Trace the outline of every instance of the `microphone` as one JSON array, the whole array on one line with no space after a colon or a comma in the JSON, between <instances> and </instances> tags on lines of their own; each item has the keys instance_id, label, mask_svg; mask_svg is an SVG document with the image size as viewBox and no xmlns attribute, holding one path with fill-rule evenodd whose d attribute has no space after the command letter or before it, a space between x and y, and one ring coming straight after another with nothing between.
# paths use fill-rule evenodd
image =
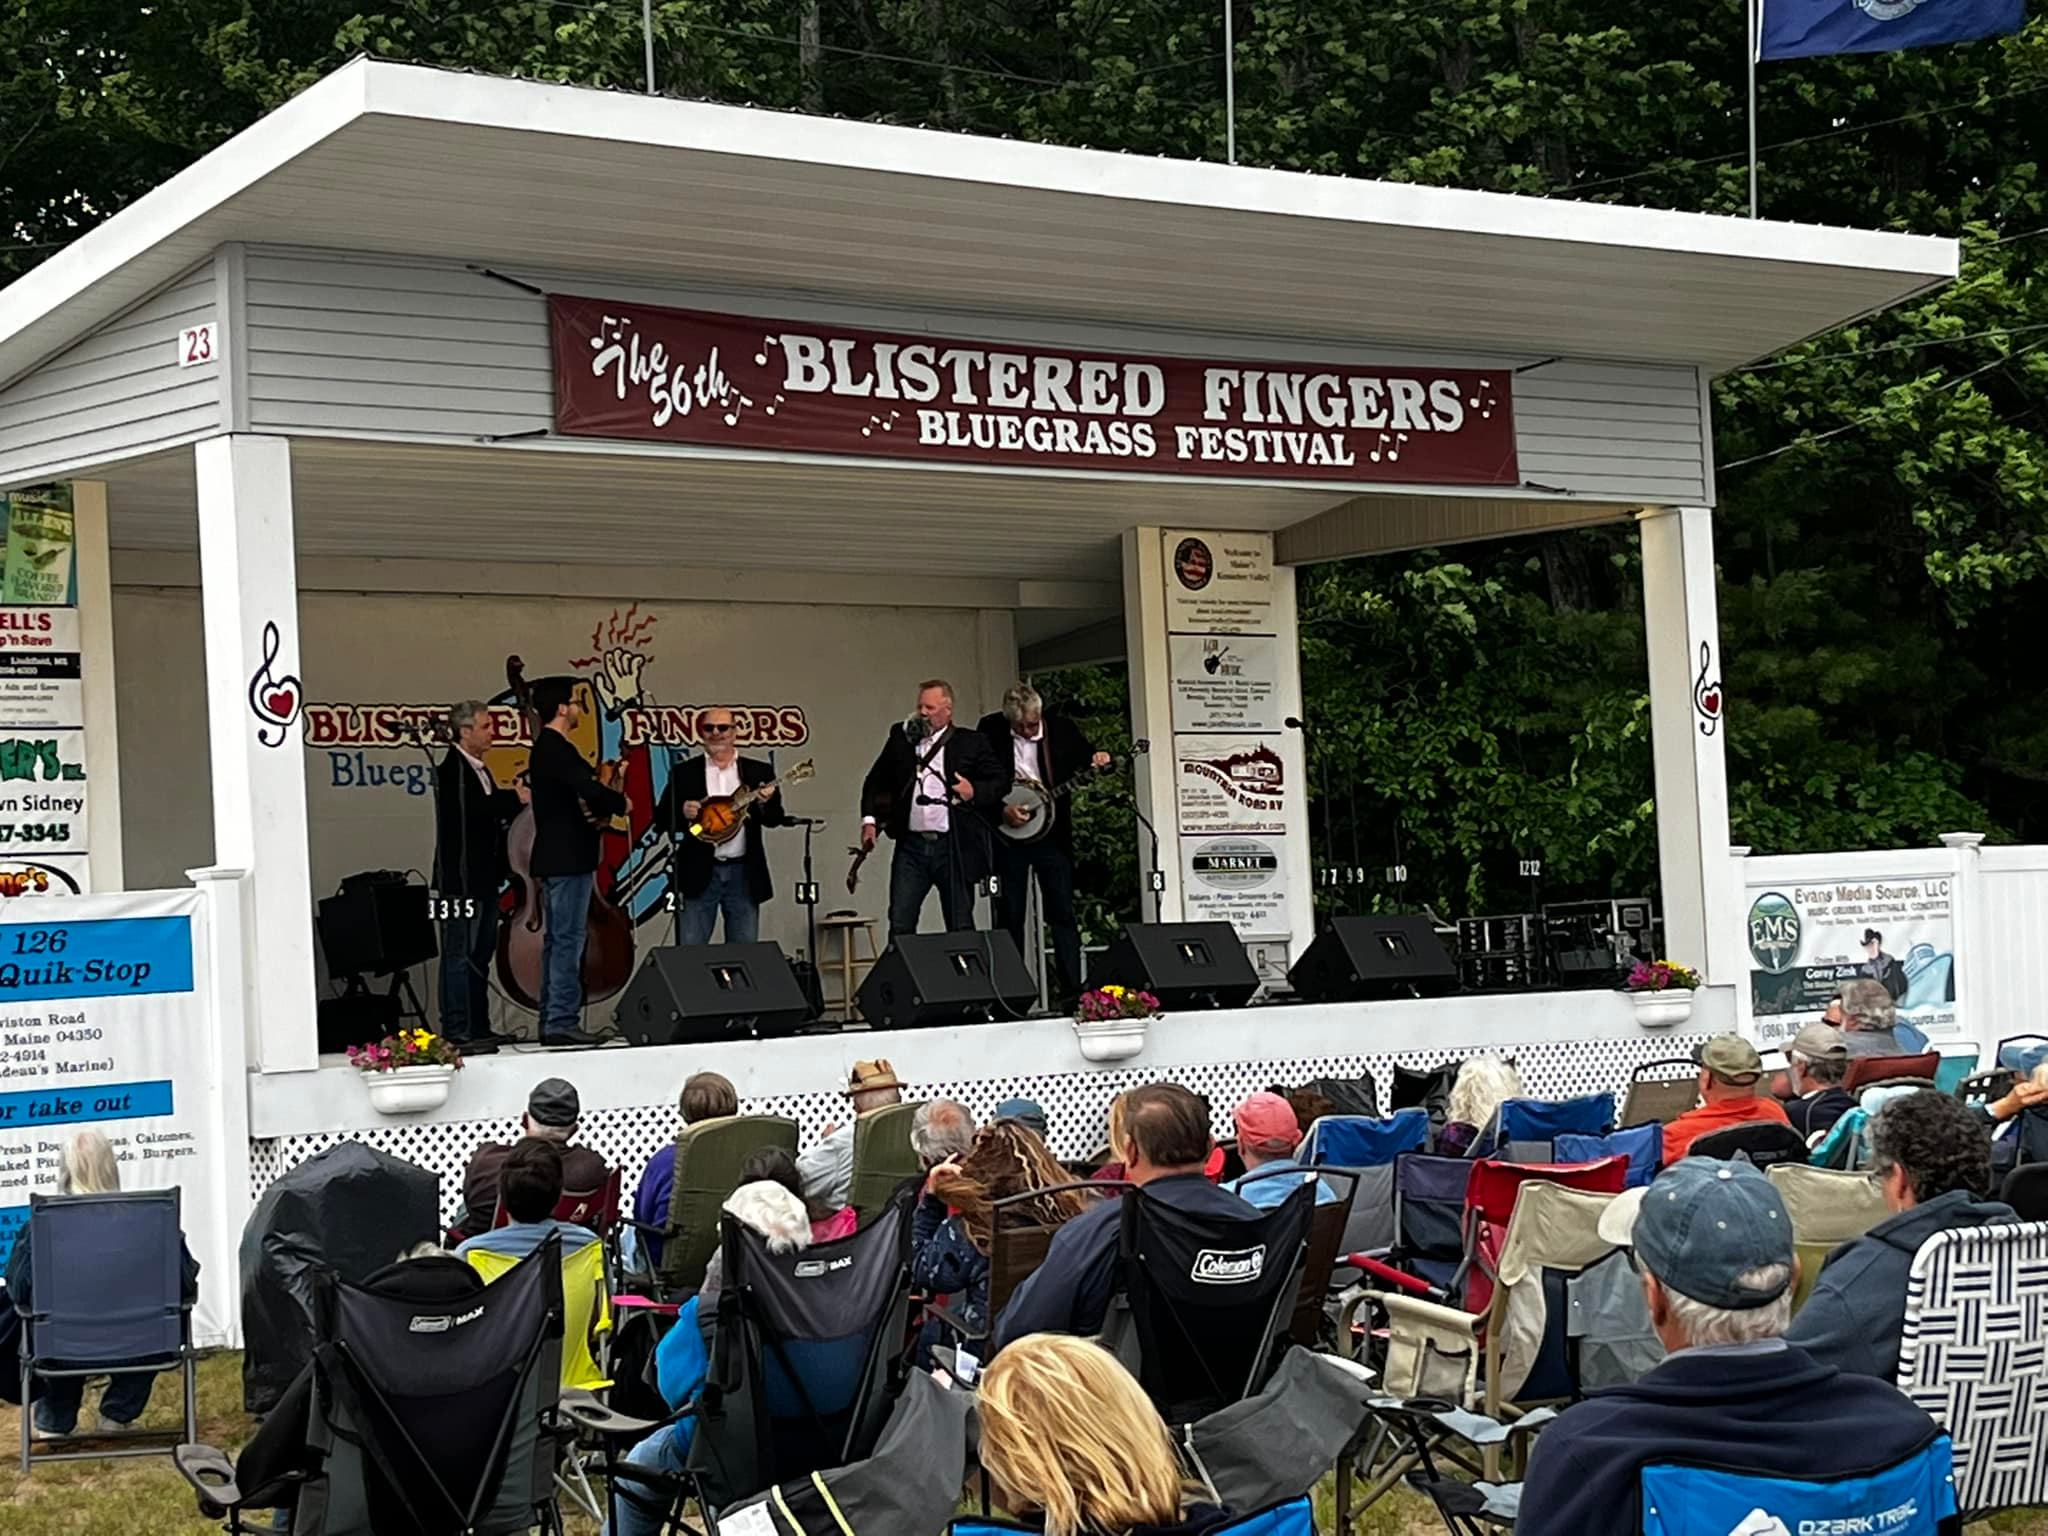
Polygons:
<instances>
[{"instance_id":1,"label":"microphone","mask_svg":"<svg viewBox=\"0 0 2048 1536\"><path fill-rule=\"evenodd\" d=\"M813 817L788 817L784 824L789 825L813 827L823 827L829 824L825 818Z\"/></svg>"},{"instance_id":2,"label":"microphone","mask_svg":"<svg viewBox=\"0 0 2048 1536\"><path fill-rule=\"evenodd\" d=\"M1149 755L1150 747L1149 738L1138 738L1133 741L1132 746L1133 753L1137 755Z\"/></svg>"},{"instance_id":3,"label":"microphone","mask_svg":"<svg viewBox=\"0 0 2048 1536\"><path fill-rule=\"evenodd\" d=\"M1284 717L1283 724L1286 729L1305 732L1306 728L1302 720L1294 716Z\"/></svg>"},{"instance_id":4,"label":"microphone","mask_svg":"<svg viewBox=\"0 0 2048 1536\"><path fill-rule=\"evenodd\" d=\"M906 738L913 745L921 741L928 733L928 721L919 713L913 712L902 722Z\"/></svg>"}]
</instances>

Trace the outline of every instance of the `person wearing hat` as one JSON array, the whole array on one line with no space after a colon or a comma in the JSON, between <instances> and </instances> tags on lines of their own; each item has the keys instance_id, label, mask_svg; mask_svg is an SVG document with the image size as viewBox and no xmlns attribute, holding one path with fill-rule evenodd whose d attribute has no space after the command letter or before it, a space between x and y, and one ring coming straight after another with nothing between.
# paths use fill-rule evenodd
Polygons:
<instances>
[{"instance_id":1,"label":"person wearing hat","mask_svg":"<svg viewBox=\"0 0 2048 1536\"><path fill-rule=\"evenodd\" d=\"M1694 1050L1694 1060L1699 1066L1700 1105L1665 1126L1663 1138L1664 1162L1668 1167L1686 1156L1692 1142L1700 1136L1743 1123L1766 1121L1789 1124L1785 1109L1766 1091L1762 1059L1751 1044L1736 1034L1712 1037Z\"/></svg>"},{"instance_id":2,"label":"person wearing hat","mask_svg":"<svg viewBox=\"0 0 2048 1536\"><path fill-rule=\"evenodd\" d=\"M1796 1096L1782 1106L1793 1129L1809 1140L1832 1127L1857 1101L1844 1087L1851 1055L1843 1031L1823 1021L1813 1021L1801 1028L1788 1049L1787 1057Z\"/></svg>"},{"instance_id":3,"label":"person wearing hat","mask_svg":"<svg viewBox=\"0 0 2048 1536\"><path fill-rule=\"evenodd\" d=\"M1895 1000L1883 982L1863 975L1845 983L1840 992L1841 1025L1851 1057L1916 1055L1928 1049L1927 1037L1910 1023L1899 1019Z\"/></svg>"},{"instance_id":4,"label":"person wearing hat","mask_svg":"<svg viewBox=\"0 0 2048 1536\"><path fill-rule=\"evenodd\" d=\"M552 1142L561 1152L562 1189L579 1194L602 1190L610 1175L603 1157L587 1147L570 1145L580 1124L580 1099L576 1088L564 1079L550 1076L532 1089L521 1127L521 1136ZM450 1234L451 1243L490 1229L499 1203L501 1176L512 1144L486 1142L472 1156L463 1176L464 1208Z\"/></svg>"},{"instance_id":5,"label":"person wearing hat","mask_svg":"<svg viewBox=\"0 0 2048 1536\"><path fill-rule=\"evenodd\" d=\"M843 1124L828 1125L822 1139L796 1159L805 1197L836 1211L850 1203L855 1127L859 1117L901 1102L901 1085L888 1059L858 1060L850 1072L847 1086L843 1091L855 1113Z\"/></svg>"},{"instance_id":6,"label":"person wearing hat","mask_svg":"<svg viewBox=\"0 0 2048 1536\"><path fill-rule=\"evenodd\" d=\"M1294 1155L1304 1137L1294 1110L1285 1098L1270 1092L1254 1092L1234 1110L1238 1153L1246 1171L1241 1177L1222 1186L1262 1210L1274 1207L1311 1175L1304 1173L1300 1179L1284 1177L1285 1171L1302 1167ZM1340 1197L1327 1181L1317 1178L1317 1204L1331 1203Z\"/></svg>"},{"instance_id":7,"label":"person wearing hat","mask_svg":"<svg viewBox=\"0 0 2048 1536\"><path fill-rule=\"evenodd\" d=\"M1861 936L1866 958L1857 968L1858 974L1875 980L1884 986L1889 996L1896 1002L1907 990L1908 980L1905 968L1900 960L1884 951L1882 933L1872 928L1866 928Z\"/></svg>"},{"instance_id":8,"label":"person wearing hat","mask_svg":"<svg viewBox=\"0 0 2048 1536\"><path fill-rule=\"evenodd\" d=\"M1015 1120L1029 1128L1042 1140L1050 1144L1049 1121L1046 1112L1037 1101L1022 1097L1011 1097L997 1105L991 1117L992 1121Z\"/></svg>"},{"instance_id":9,"label":"person wearing hat","mask_svg":"<svg viewBox=\"0 0 2048 1536\"><path fill-rule=\"evenodd\" d=\"M1592 1391L1536 1436L1521 1494L1516 1536L1584 1536L1588 1532L1644 1531L1644 1471L1669 1464L1727 1469L1747 1475L1737 1489L1703 1478L1687 1483L1687 1529L1765 1533L1812 1530L1880 1530L1925 1533L1958 1530L1942 1432L1929 1416L1888 1383L1849 1375L1818 1361L1785 1338L1798 1266L1790 1217L1767 1176L1746 1163L1693 1159L1669 1167L1647 1187L1616 1196L1599 1217L1600 1238L1628 1250L1641 1279L1646 1310L1668 1357L1636 1382ZM1917 1522L1869 1523L1896 1507L1865 1509L1863 1475L1897 1467L1925 1456L1927 1501ZM1720 1497L1728 1509L1697 1507Z\"/></svg>"}]
</instances>

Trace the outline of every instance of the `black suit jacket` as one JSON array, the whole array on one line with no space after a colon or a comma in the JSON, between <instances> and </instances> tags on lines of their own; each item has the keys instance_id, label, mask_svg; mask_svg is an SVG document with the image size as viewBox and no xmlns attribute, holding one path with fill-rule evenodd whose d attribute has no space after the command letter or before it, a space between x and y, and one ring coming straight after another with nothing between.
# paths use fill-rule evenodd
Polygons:
<instances>
[{"instance_id":1,"label":"black suit jacket","mask_svg":"<svg viewBox=\"0 0 2048 1536\"><path fill-rule=\"evenodd\" d=\"M1089 768L1095 750L1078 725L1070 719L1048 713L1043 718L1043 729L1038 744L1041 770L1035 777L1049 789L1068 782ZM983 716L978 728L1005 769L1014 773L1015 756L1012 730L1006 716L998 712ZM1068 801L1058 808L1048 838L1057 845L1071 851L1073 836Z\"/></svg>"},{"instance_id":2,"label":"black suit jacket","mask_svg":"<svg viewBox=\"0 0 2048 1536\"><path fill-rule=\"evenodd\" d=\"M450 747L437 769L435 888L444 895L463 895L494 901L506 873L506 829L522 807L515 792L499 788L487 794L470 765L456 748Z\"/></svg>"},{"instance_id":3,"label":"black suit jacket","mask_svg":"<svg viewBox=\"0 0 2048 1536\"><path fill-rule=\"evenodd\" d=\"M716 846L689 835L689 823L682 811L683 803L708 799L706 758L701 754L678 765L656 805L652 829L665 840L674 832L676 865L671 874L675 889L685 899L696 899L710 886L716 857ZM753 802L744 824L749 834L740 861L746 868L749 893L757 905L771 900L774 890L762 838L755 834L758 828L783 824L789 817L780 791L771 800ZM769 764L742 756L737 760L741 784L757 787L776 776Z\"/></svg>"},{"instance_id":4,"label":"black suit jacket","mask_svg":"<svg viewBox=\"0 0 2048 1536\"><path fill-rule=\"evenodd\" d=\"M951 806L949 821L957 857L969 879L980 879L988 872L993 820L1012 781L1009 761L997 758L981 731L966 728L956 721L940 748L944 775L949 791L956 776L964 776L975 789L970 804ZM912 745L901 723L895 724L864 782L861 803L863 818L870 816L893 837L902 837L908 829L917 764L930 749L929 740Z\"/></svg>"},{"instance_id":5,"label":"black suit jacket","mask_svg":"<svg viewBox=\"0 0 2048 1536\"><path fill-rule=\"evenodd\" d=\"M552 729L539 730L530 754L528 771L535 822L535 839L530 868L536 878L592 873L598 867L602 836L586 817L584 808L601 817L623 814L627 801L622 794L601 784L590 764L566 738Z\"/></svg>"}]
</instances>

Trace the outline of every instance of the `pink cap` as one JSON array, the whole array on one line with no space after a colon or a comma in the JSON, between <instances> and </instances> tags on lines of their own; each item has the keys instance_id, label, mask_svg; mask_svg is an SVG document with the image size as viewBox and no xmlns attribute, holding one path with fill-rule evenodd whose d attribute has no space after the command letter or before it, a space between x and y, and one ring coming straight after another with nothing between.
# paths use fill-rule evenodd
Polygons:
<instances>
[{"instance_id":1,"label":"pink cap","mask_svg":"<svg viewBox=\"0 0 2048 1536\"><path fill-rule=\"evenodd\" d=\"M1248 1148L1263 1154L1282 1154L1292 1152L1303 1138L1294 1111L1285 1099L1275 1094L1261 1091L1252 1094L1237 1107L1234 1115L1240 1149Z\"/></svg>"}]
</instances>

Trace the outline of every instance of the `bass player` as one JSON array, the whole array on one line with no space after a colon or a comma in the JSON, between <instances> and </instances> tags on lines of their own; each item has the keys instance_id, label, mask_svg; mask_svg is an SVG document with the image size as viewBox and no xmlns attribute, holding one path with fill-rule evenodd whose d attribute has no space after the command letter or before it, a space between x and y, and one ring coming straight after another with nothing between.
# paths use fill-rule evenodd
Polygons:
<instances>
[{"instance_id":1,"label":"bass player","mask_svg":"<svg viewBox=\"0 0 2048 1536\"><path fill-rule=\"evenodd\" d=\"M759 907L773 897L773 884L759 828L784 824L789 816L778 794L770 764L738 755L734 714L730 709L715 706L700 713L696 726L705 751L676 768L656 805L652 824L659 835L670 839L675 858L669 876L681 906L675 942L684 945L709 944L722 911L724 943L752 943L759 938ZM756 792L745 822L726 840L715 845L690 834L706 800L735 794L744 786Z\"/></svg>"},{"instance_id":2,"label":"bass player","mask_svg":"<svg viewBox=\"0 0 2048 1536\"><path fill-rule=\"evenodd\" d=\"M1035 870L1048 925L1052 934L1056 975L1055 1002L1064 1005L1078 996L1081 984L1081 944L1074 906L1075 860L1070 803L1054 811L1050 829L1034 840L1019 841L1003 835L996 839L995 864L999 880L998 909L1001 922L1023 953L1028 881ZM1004 693L1001 711L982 717L978 729L1017 781L1031 781L1052 792L1086 770L1108 768L1111 754L1094 749L1078 725L1063 716L1045 714L1040 694L1021 681ZM1032 814L1026 806L1006 805L1001 816L1010 828L1024 827Z\"/></svg>"}]
</instances>

